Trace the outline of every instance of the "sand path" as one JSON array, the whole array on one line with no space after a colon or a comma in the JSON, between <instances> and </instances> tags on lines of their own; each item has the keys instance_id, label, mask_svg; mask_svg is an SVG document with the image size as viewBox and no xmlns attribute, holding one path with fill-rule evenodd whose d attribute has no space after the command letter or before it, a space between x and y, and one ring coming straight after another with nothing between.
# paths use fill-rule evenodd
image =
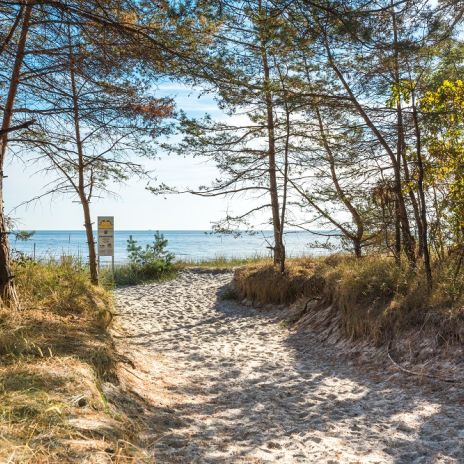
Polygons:
<instances>
[{"instance_id":1,"label":"sand path","mask_svg":"<svg viewBox=\"0 0 464 464\"><path fill-rule=\"evenodd\" d=\"M309 336L294 335L279 321L280 313L276 310L259 311L221 298L221 293L232 278L231 272L184 271L173 281L121 289L116 292L122 321L130 348L146 361L141 373L147 380L146 395L150 397L150 385L157 389L150 401L158 402L167 419L164 428L153 433L151 451L158 463L268 463L464 463L464 406L462 385L434 384L418 385L417 380L407 379L401 374L392 379L390 373L361 369L352 365L332 347L319 345ZM160 384L166 393L158 399Z\"/></svg>"}]
</instances>

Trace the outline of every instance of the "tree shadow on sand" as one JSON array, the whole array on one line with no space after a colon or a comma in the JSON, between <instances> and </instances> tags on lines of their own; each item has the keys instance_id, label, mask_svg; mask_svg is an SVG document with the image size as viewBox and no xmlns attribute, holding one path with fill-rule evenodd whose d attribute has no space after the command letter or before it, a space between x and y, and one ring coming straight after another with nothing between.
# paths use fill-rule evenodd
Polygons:
<instances>
[{"instance_id":1,"label":"tree shadow on sand","mask_svg":"<svg viewBox=\"0 0 464 464\"><path fill-rule=\"evenodd\" d=\"M336 347L321 343L310 333L292 332L280 325L282 312L275 310L263 311L221 299L225 286L218 290L213 316L189 323L182 320L172 325L169 331L144 333L130 342L159 353L167 353L179 348L179 369L189 368L192 382L172 387L170 391L183 400L167 408L154 405L139 395L133 395L127 406L127 411L144 419L155 462L170 463L275 462L281 460L288 462L386 462L403 463L464 462L464 412L458 387L430 382L419 385L416 379L405 378L401 375L390 378L382 369L368 370L355 366L347 355L338 351ZM223 350L212 354L202 349L213 337L224 337L224 346L230 346L246 337L250 343L231 351ZM266 348L253 351L253 344Z\"/></svg>"}]
</instances>

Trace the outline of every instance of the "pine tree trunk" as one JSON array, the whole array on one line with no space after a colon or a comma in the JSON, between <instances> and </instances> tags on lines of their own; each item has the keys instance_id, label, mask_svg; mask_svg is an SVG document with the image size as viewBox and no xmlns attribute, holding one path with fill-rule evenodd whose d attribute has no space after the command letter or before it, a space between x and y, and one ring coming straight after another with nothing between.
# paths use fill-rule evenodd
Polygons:
<instances>
[{"instance_id":1,"label":"pine tree trunk","mask_svg":"<svg viewBox=\"0 0 464 464\"><path fill-rule=\"evenodd\" d=\"M355 257L357 258L361 258L362 256L362 252L361 241L357 239L353 239L353 244Z\"/></svg>"},{"instance_id":2,"label":"pine tree trunk","mask_svg":"<svg viewBox=\"0 0 464 464\"><path fill-rule=\"evenodd\" d=\"M19 306L19 299L17 293L11 268L10 252L8 236L8 231L5 222L5 218L3 204L3 188L0 186L0 297L3 304L12 309L17 309ZM2 184L3 179L0 179L0 184Z\"/></svg>"},{"instance_id":3,"label":"pine tree trunk","mask_svg":"<svg viewBox=\"0 0 464 464\"><path fill-rule=\"evenodd\" d=\"M80 129L79 100L77 89L76 80L75 59L73 51L71 32L68 32L70 49L69 56L69 68L71 83L73 106L73 118L75 135L75 139L78 157L78 183L77 192L83 209L84 217L84 224L87 240L89 256L89 270L91 283L95 285L99 284L97 261L90 210L90 196L85 193L86 186L84 172L86 168L84 154L84 149Z\"/></svg>"},{"instance_id":4,"label":"pine tree trunk","mask_svg":"<svg viewBox=\"0 0 464 464\"><path fill-rule=\"evenodd\" d=\"M95 244L93 232L93 228L91 218L89 203L84 197L81 201L82 204L85 222L84 224L85 228L88 247L90 279L92 284L98 285L99 281L98 272L98 267Z\"/></svg>"},{"instance_id":5,"label":"pine tree trunk","mask_svg":"<svg viewBox=\"0 0 464 464\"><path fill-rule=\"evenodd\" d=\"M267 118L268 128L268 163L269 185L271 200L272 217L274 236L274 264L279 266L282 273L285 268L285 250L281 233L281 224L279 210L280 212L279 203L276 170L275 148L274 127L274 123L272 107L272 97L269 95L266 96Z\"/></svg>"},{"instance_id":6,"label":"pine tree trunk","mask_svg":"<svg viewBox=\"0 0 464 464\"><path fill-rule=\"evenodd\" d=\"M266 48L266 41L262 31L260 31L261 51L261 55L264 74L264 86L266 113L268 140L268 164L269 186L271 201L272 219L274 239L274 264L279 267L282 273L285 269L285 249L283 241L278 192L275 140L275 127L273 110L274 108L272 94L269 89L270 79L270 70ZM261 1L259 1L259 12L262 13L262 8Z\"/></svg>"},{"instance_id":7,"label":"pine tree trunk","mask_svg":"<svg viewBox=\"0 0 464 464\"><path fill-rule=\"evenodd\" d=\"M433 284L433 279L431 265L429 246L428 228L427 211L427 207L424 188L424 182L425 172L422 151L422 142L415 97L415 93L413 90L412 95L413 117L416 139L416 150L418 173L418 178L417 182L420 202L420 211L422 226L420 232L421 236L422 254L427 281L429 288L431 288Z\"/></svg>"},{"instance_id":8,"label":"pine tree trunk","mask_svg":"<svg viewBox=\"0 0 464 464\"><path fill-rule=\"evenodd\" d=\"M283 243L283 237L286 213L288 193L289 171L289 159L290 137L290 109L286 98L284 103L286 119L285 117L286 125L284 157L283 187L280 223L280 242L282 245L282 250L283 256L280 265L280 271L282 274L285 270L285 266L286 254L285 247ZM278 67L283 89L286 90L284 81L280 72Z\"/></svg>"},{"instance_id":9,"label":"pine tree trunk","mask_svg":"<svg viewBox=\"0 0 464 464\"><path fill-rule=\"evenodd\" d=\"M3 184L5 159L8 141L8 135L7 131L10 127L13 113L13 109L19 83L21 69L23 62L33 3L29 2L24 9L24 14L14 63L7 98L5 105L1 129L4 131L0 139L0 297L3 304L13 309L19 308L19 301L11 268L10 251L7 226L4 211L4 195Z\"/></svg>"},{"instance_id":10,"label":"pine tree trunk","mask_svg":"<svg viewBox=\"0 0 464 464\"><path fill-rule=\"evenodd\" d=\"M397 264L400 264L401 260L402 241L401 238L401 227L399 210L398 201L399 200L395 199L395 257Z\"/></svg>"}]
</instances>

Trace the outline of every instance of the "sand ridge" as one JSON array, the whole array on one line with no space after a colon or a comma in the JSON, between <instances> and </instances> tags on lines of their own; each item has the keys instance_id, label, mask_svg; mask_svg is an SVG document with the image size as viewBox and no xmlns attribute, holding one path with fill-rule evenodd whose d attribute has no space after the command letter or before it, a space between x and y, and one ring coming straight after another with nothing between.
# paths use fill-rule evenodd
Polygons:
<instances>
[{"instance_id":1,"label":"sand ridge","mask_svg":"<svg viewBox=\"0 0 464 464\"><path fill-rule=\"evenodd\" d=\"M280 310L258 310L221 297L233 277L231 271L184 270L175 280L115 290L117 301L128 348L146 361L140 375L148 379L145 394L150 398L150 385L157 385L157 393L152 392L151 401L160 401L169 412L169 419L163 431L154 430L150 449L155 462L163 463L464 463L464 404L460 386L439 384L418 385L417 380L394 381L383 371L366 371L353 365L334 348L311 339L310 335L290 332L283 322ZM158 399L160 385L167 393Z\"/></svg>"}]
</instances>

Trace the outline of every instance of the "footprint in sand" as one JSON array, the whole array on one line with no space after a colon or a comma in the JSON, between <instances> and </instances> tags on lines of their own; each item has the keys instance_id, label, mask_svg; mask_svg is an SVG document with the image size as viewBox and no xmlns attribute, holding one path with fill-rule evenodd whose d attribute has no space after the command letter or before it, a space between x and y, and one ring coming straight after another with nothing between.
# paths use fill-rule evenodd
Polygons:
<instances>
[{"instance_id":1,"label":"footprint in sand","mask_svg":"<svg viewBox=\"0 0 464 464\"><path fill-rule=\"evenodd\" d=\"M279 322L282 312L277 310L260 311L217 297L232 280L232 273L187 270L180 273L175 280L160 283L120 289L116 293L123 326L135 338L128 338L126 343L143 347L145 357L157 360L148 364L149 374L166 393L163 400L172 403L166 420L170 425L164 432L154 426L151 451L155 463L381 463L464 463L464 408L460 389L441 385L434 392L410 382L392 383L380 371L375 382L369 380L366 372L351 366L337 350L327 345L321 345L309 335L294 334L283 330ZM145 412L148 430L159 414L155 396L153 410ZM148 386L144 394L151 398Z\"/></svg>"}]
</instances>

